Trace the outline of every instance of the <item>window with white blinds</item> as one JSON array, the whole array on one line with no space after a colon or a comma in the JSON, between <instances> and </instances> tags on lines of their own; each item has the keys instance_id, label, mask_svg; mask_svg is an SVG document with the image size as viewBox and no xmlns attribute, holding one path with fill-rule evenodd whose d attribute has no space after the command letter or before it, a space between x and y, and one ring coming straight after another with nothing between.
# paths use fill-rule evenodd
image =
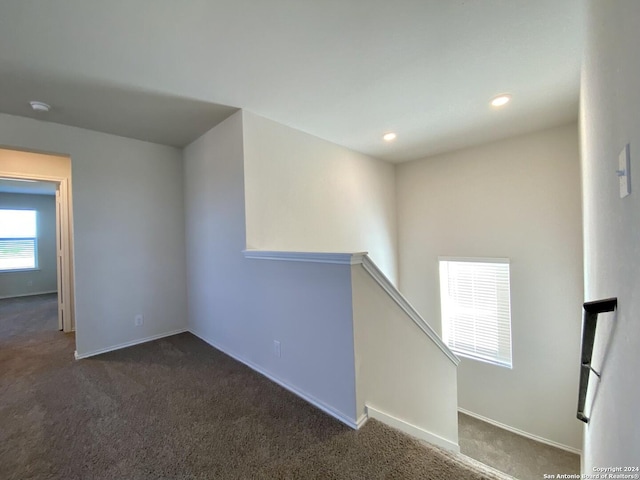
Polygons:
<instances>
[{"instance_id":1,"label":"window with white blinds","mask_svg":"<svg viewBox=\"0 0 640 480\"><path fill-rule=\"evenodd\" d=\"M463 356L498 365L512 367L510 297L510 272L508 259L458 259L440 258L440 279L443 341L455 352Z\"/></svg>"},{"instance_id":2,"label":"window with white blinds","mask_svg":"<svg viewBox=\"0 0 640 480\"><path fill-rule=\"evenodd\" d=\"M37 268L37 241L36 210L18 210L0 209L0 271L6 271L32 269Z\"/></svg>"}]
</instances>

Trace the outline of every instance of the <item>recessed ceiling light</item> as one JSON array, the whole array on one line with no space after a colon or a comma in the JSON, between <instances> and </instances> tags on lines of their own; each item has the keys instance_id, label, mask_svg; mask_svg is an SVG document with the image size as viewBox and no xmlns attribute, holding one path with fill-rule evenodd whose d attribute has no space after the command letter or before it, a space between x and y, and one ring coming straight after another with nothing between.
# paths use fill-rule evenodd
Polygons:
<instances>
[{"instance_id":1,"label":"recessed ceiling light","mask_svg":"<svg viewBox=\"0 0 640 480\"><path fill-rule=\"evenodd\" d=\"M508 103L511 99L511 95L507 94L502 94L495 97L491 100L491 105L495 107L499 107L504 105Z\"/></svg>"},{"instance_id":2,"label":"recessed ceiling light","mask_svg":"<svg viewBox=\"0 0 640 480\"><path fill-rule=\"evenodd\" d=\"M40 101L31 101L30 104L33 110L37 112L49 112L51 109L50 105Z\"/></svg>"},{"instance_id":3,"label":"recessed ceiling light","mask_svg":"<svg viewBox=\"0 0 640 480\"><path fill-rule=\"evenodd\" d=\"M388 142L390 142L396 139L397 137L396 133L390 132L383 135L383 139Z\"/></svg>"}]
</instances>

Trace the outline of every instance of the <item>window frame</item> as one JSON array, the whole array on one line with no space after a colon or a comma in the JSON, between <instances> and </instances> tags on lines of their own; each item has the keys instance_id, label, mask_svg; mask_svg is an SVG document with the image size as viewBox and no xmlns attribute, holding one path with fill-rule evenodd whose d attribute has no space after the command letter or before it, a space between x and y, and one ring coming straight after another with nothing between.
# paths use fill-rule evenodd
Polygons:
<instances>
[{"instance_id":1,"label":"window frame","mask_svg":"<svg viewBox=\"0 0 640 480\"><path fill-rule=\"evenodd\" d=\"M0 275L24 272L40 271L39 265L38 244L38 217L39 213L37 209L33 208L18 208L14 207L10 208L1 207L0 211L23 211L34 212L35 234L33 237L0 237L0 242L7 241L18 241L33 240L34 263L34 267L28 267L4 269L0 267Z\"/></svg>"},{"instance_id":2,"label":"window frame","mask_svg":"<svg viewBox=\"0 0 640 480\"><path fill-rule=\"evenodd\" d=\"M509 258L483 257L460 257L438 256L438 270L440 294L441 324L443 341L456 355L492 365L513 369L513 347L511 297L511 263ZM500 355L501 351L498 345L496 351L496 355L478 354L462 349L451 344L450 339L450 319L446 317L445 298L445 286L447 289L447 298L449 298L448 293L448 288L443 283L443 262L449 262L487 264L499 264L507 266L506 276L508 281L506 285L508 321L505 323L508 328L508 332L504 331L500 332L501 325L498 321L497 326L496 343L500 345L500 334L504 335L508 333L508 356ZM473 348L477 349L477 343L473 343Z\"/></svg>"}]
</instances>

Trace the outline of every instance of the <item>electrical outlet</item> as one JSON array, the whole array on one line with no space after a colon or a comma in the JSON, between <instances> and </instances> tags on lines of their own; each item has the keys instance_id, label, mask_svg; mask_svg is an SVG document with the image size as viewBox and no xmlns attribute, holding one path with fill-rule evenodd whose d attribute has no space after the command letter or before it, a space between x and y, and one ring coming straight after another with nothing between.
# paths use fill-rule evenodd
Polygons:
<instances>
[{"instance_id":1,"label":"electrical outlet","mask_svg":"<svg viewBox=\"0 0 640 480\"><path fill-rule=\"evenodd\" d=\"M29 286L29 287L33 286L33 282L34 281L31 280L27 281L27 286Z\"/></svg>"},{"instance_id":2,"label":"electrical outlet","mask_svg":"<svg viewBox=\"0 0 640 480\"><path fill-rule=\"evenodd\" d=\"M279 341L275 340L274 341L274 355L279 358L281 357L281 345Z\"/></svg>"},{"instance_id":3,"label":"electrical outlet","mask_svg":"<svg viewBox=\"0 0 640 480\"><path fill-rule=\"evenodd\" d=\"M138 327L143 325L144 321L144 318L142 314L137 314L134 318L134 325Z\"/></svg>"}]
</instances>

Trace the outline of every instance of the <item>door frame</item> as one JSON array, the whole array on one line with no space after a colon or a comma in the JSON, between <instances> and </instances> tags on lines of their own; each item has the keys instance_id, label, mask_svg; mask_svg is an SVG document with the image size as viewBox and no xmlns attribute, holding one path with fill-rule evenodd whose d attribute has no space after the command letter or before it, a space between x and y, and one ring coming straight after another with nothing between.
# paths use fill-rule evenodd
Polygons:
<instances>
[{"instance_id":1,"label":"door frame","mask_svg":"<svg viewBox=\"0 0 640 480\"><path fill-rule=\"evenodd\" d=\"M56 199L60 199L60 209L56 200L56 255L57 275L59 280L58 291L59 326L65 332L72 332L76 330L75 315L75 303L73 279L73 227L71 203L71 186L69 178L49 175L19 173L0 170L0 177L22 180L47 181L57 184Z\"/></svg>"}]
</instances>

